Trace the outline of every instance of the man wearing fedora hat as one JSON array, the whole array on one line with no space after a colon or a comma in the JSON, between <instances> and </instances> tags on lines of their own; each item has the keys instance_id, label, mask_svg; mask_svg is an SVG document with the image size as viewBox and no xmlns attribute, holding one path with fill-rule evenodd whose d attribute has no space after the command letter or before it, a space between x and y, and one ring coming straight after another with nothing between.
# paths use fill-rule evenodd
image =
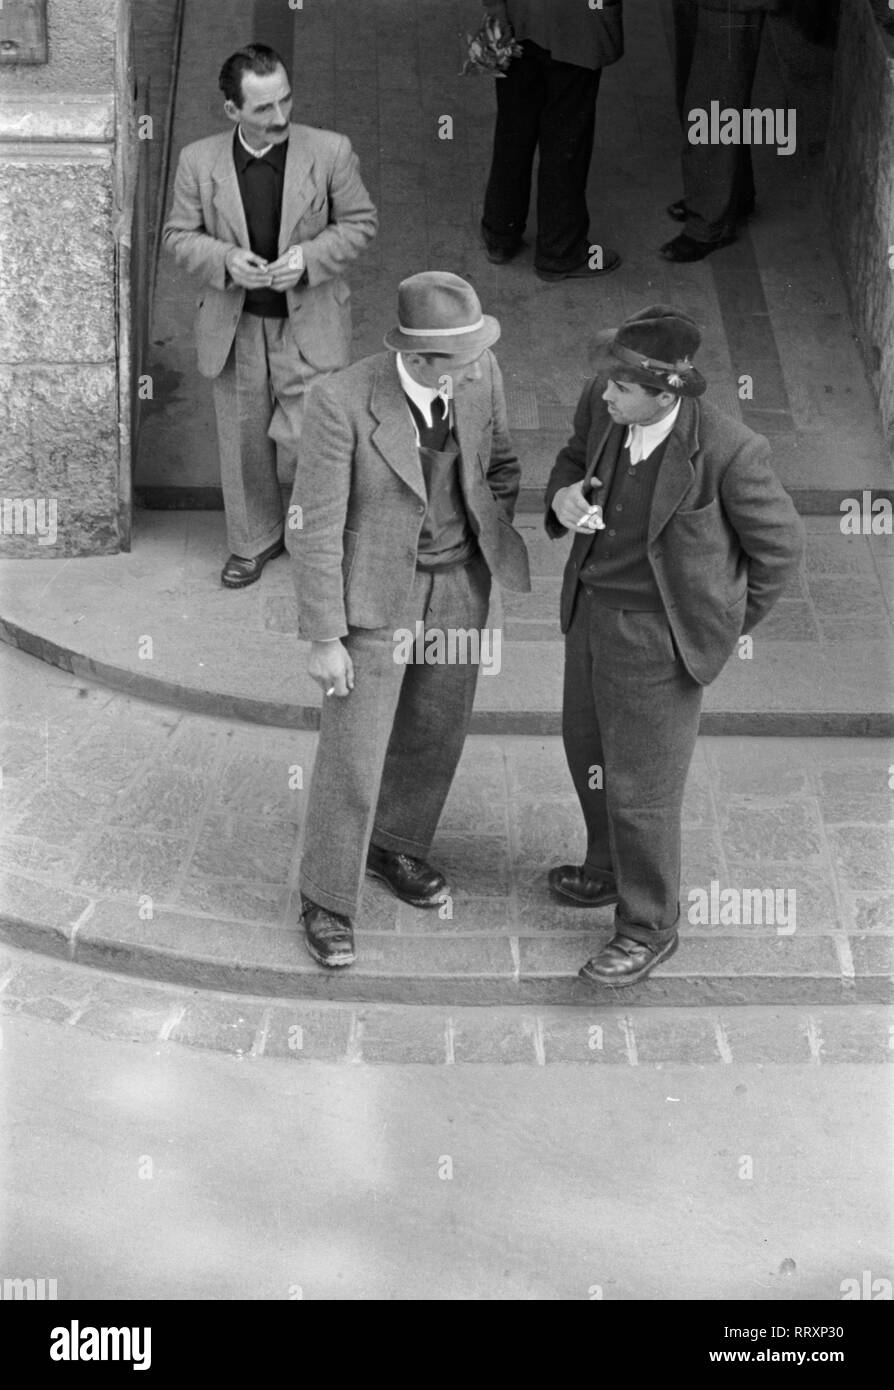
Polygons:
<instances>
[{"instance_id":1,"label":"man wearing fedora hat","mask_svg":"<svg viewBox=\"0 0 894 1390\"><path fill-rule=\"evenodd\" d=\"M408 277L398 288L398 325L385 335L386 352L370 356L313 387L301 439L291 513L301 524L288 536L299 609L299 635L310 642L309 673L324 691L318 748L310 788L301 868L302 916L307 948L317 962L332 969L354 962L353 921L359 908L365 871L384 882L395 895L417 907L436 908L448 898L447 881L427 857L468 729L478 672L475 662L409 664L396 642L400 631L475 632L486 624L492 576L508 589L530 590L525 544L512 524L521 471L509 437L501 374L490 348L501 334L498 320L484 314L472 285L450 273L430 271Z\"/></svg>"},{"instance_id":2,"label":"man wearing fedora hat","mask_svg":"<svg viewBox=\"0 0 894 1390\"><path fill-rule=\"evenodd\" d=\"M615 903L614 936L580 971L587 981L616 986L635 984L677 949L682 797L697 735L703 688L717 676L743 633L749 633L769 611L800 564L804 526L770 465L768 441L701 399L707 385L692 361L701 341L698 326L684 313L661 305L648 308L597 338L597 376L585 387L575 414L573 435L556 459L546 491L546 529L552 537L576 533L562 581L561 625L566 637L563 732L566 755L586 825L587 847L583 865L562 865L549 872L550 889L560 901L586 908Z\"/></svg>"}]
</instances>

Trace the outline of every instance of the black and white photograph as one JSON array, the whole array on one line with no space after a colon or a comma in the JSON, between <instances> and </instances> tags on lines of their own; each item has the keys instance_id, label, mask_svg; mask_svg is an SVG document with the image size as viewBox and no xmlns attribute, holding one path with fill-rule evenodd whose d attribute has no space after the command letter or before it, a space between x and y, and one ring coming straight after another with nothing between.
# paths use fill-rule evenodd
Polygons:
<instances>
[{"instance_id":1,"label":"black and white photograph","mask_svg":"<svg viewBox=\"0 0 894 1390\"><path fill-rule=\"evenodd\" d=\"M641 1365L675 1362L861 1366L880 1319L850 1304L893 1300L894 1209L894 2L859 0L1 0L0 36L0 1299L26 1365L120 1362L122 1371L190 1369L173 1335L196 1304L248 1302L256 1357L305 1324L284 1302L590 1301L602 1346L645 1343Z\"/></svg>"}]
</instances>

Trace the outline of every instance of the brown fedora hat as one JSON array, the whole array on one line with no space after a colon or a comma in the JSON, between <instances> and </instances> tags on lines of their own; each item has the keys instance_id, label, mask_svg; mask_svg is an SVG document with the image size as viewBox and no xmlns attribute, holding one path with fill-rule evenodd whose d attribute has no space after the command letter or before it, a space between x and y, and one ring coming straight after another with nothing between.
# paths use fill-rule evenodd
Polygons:
<instances>
[{"instance_id":1,"label":"brown fedora hat","mask_svg":"<svg viewBox=\"0 0 894 1390\"><path fill-rule=\"evenodd\" d=\"M701 332L693 319L682 311L664 305L653 305L632 316L617 328L601 331L591 342L591 366L596 374L633 381L639 384L674 391L683 396L700 396L708 388L705 379L691 361L701 342Z\"/></svg>"},{"instance_id":2,"label":"brown fedora hat","mask_svg":"<svg viewBox=\"0 0 894 1390\"><path fill-rule=\"evenodd\" d=\"M483 313L477 293L468 282L449 272L427 271L406 278L400 283L398 293L398 325L383 336L385 345L394 351L434 353L452 356L461 356L481 351L497 341L501 331L498 319Z\"/></svg>"}]
</instances>

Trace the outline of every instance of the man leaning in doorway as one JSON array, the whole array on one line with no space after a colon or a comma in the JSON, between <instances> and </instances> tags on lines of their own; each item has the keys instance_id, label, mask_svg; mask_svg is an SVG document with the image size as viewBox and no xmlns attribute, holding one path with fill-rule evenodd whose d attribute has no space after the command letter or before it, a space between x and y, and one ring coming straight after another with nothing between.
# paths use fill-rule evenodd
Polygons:
<instances>
[{"instance_id":1,"label":"man leaning in doorway","mask_svg":"<svg viewBox=\"0 0 894 1390\"><path fill-rule=\"evenodd\" d=\"M284 63L270 47L252 43L226 59L219 78L225 113L236 129L189 144L180 154L170 216L164 228L163 243L183 267L204 281L196 322L199 371L213 380L229 557L220 576L225 587L240 588L257 581L266 562L283 550L284 512L280 483L292 486L306 392L316 378L348 364L351 338L350 292L342 274L377 231L376 211L363 184L349 139L334 132L291 123L292 91Z\"/></svg>"}]
</instances>

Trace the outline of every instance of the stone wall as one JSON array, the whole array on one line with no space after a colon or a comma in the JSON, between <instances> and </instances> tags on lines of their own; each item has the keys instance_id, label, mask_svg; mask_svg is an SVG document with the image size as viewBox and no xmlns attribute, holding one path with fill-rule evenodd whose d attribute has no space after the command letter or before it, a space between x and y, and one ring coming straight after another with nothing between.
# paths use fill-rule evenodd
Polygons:
<instances>
[{"instance_id":1,"label":"stone wall","mask_svg":"<svg viewBox=\"0 0 894 1390\"><path fill-rule=\"evenodd\" d=\"M0 555L38 558L110 553L128 544L130 494L129 261L134 151L128 0L48 0L49 63L2 68L0 78Z\"/></svg>"},{"instance_id":2,"label":"stone wall","mask_svg":"<svg viewBox=\"0 0 894 1390\"><path fill-rule=\"evenodd\" d=\"M890 448L894 451L894 214L894 65L887 40L876 20L870 0L843 0L836 57L835 84L827 147L825 196L830 230L846 279L856 334L869 373L878 394L884 431Z\"/></svg>"}]
</instances>

